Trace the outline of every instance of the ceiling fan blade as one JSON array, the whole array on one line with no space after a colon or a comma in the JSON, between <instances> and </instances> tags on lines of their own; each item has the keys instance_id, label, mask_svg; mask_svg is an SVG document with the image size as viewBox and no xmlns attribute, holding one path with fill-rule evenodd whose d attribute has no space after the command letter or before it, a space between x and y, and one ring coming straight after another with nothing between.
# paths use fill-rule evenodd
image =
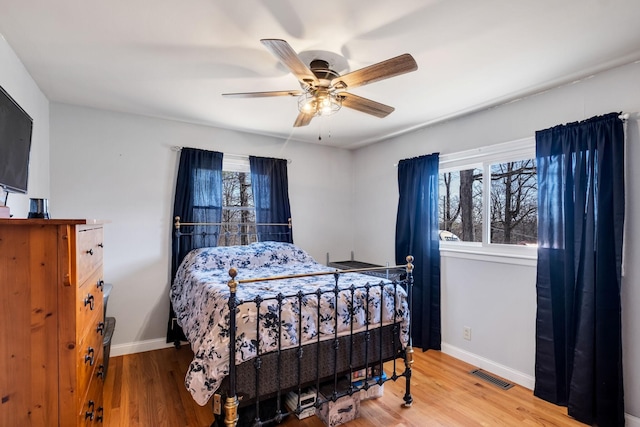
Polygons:
<instances>
[{"instance_id":1,"label":"ceiling fan blade","mask_svg":"<svg viewBox=\"0 0 640 427\"><path fill-rule=\"evenodd\" d=\"M342 98L342 106L357 110L381 118L385 117L395 110L395 108L381 103L346 92L342 92L338 95Z\"/></svg>"},{"instance_id":2,"label":"ceiling fan blade","mask_svg":"<svg viewBox=\"0 0 640 427\"><path fill-rule=\"evenodd\" d=\"M409 54L404 54L346 74L335 78L331 82L332 86L340 89L342 85L349 88L365 85L373 82L392 77L417 70L418 66L413 57Z\"/></svg>"},{"instance_id":3,"label":"ceiling fan blade","mask_svg":"<svg viewBox=\"0 0 640 427\"><path fill-rule=\"evenodd\" d=\"M275 91L259 92L237 93L225 93L221 95L227 97L246 98L262 97L285 96L298 96L304 93L299 90L291 90L289 91Z\"/></svg>"},{"instance_id":4,"label":"ceiling fan blade","mask_svg":"<svg viewBox=\"0 0 640 427\"><path fill-rule=\"evenodd\" d=\"M289 44L285 40L277 39L262 39L261 42L275 56L302 82L311 83L317 83L318 81L316 77L310 69L302 62L297 54Z\"/></svg>"},{"instance_id":5,"label":"ceiling fan blade","mask_svg":"<svg viewBox=\"0 0 640 427\"><path fill-rule=\"evenodd\" d=\"M314 116L313 114L307 114L303 112L300 112L297 117L295 122L294 123L294 127L300 127L309 125L309 124Z\"/></svg>"}]
</instances>

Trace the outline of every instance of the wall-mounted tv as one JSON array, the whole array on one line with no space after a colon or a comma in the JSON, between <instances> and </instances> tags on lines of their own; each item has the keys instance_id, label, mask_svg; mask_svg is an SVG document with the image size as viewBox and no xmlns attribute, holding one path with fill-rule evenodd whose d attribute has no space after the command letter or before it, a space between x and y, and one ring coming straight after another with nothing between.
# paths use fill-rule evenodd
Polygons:
<instances>
[{"instance_id":1,"label":"wall-mounted tv","mask_svg":"<svg viewBox=\"0 0 640 427\"><path fill-rule=\"evenodd\" d=\"M30 117L0 85L0 189L10 192L27 193L28 173L33 121Z\"/></svg>"}]
</instances>

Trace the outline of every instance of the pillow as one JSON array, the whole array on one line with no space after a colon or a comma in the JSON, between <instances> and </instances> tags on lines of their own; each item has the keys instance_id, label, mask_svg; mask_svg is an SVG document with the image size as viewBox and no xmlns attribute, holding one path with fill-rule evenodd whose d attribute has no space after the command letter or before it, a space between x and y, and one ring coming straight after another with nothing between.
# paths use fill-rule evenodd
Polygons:
<instances>
[{"instance_id":1,"label":"pillow","mask_svg":"<svg viewBox=\"0 0 640 427\"><path fill-rule=\"evenodd\" d=\"M299 263L305 263L314 262L313 258L305 251L290 243L278 242L258 242L243 246L212 247L195 249L188 254L182 262L195 265L197 269L209 270L214 269L223 269L227 270L232 267L240 269L247 268L251 268L268 267L276 265L289 265Z\"/></svg>"},{"instance_id":2,"label":"pillow","mask_svg":"<svg viewBox=\"0 0 640 427\"><path fill-rule=\"evenodd\" d=\"M266 242L253 243L247 247L255 249L255 255L252 261L253 268L258 267L268 267L272 265L286 265L315 262L313 258L305 251L291 243L268 241Z\"/></svg>"}]
</instances>

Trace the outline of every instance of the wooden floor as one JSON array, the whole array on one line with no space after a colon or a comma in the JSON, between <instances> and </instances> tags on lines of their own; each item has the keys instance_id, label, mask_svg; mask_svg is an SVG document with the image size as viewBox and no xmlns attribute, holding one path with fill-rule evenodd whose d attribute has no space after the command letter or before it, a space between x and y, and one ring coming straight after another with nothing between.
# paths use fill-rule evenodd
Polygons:
<instances>
[{"instance_id":1,"label":"wooden floor","mask_svg":"<svg viewBox=\"0 0 640 427\"><path fill-rule=\"evenodd\" d=\"M565 408L559 407L533 397L531 390L516 386L506 391L468 374L472 366L437 351L424 352L416 351L411 387L414 403L411 408L401 408L405 384L404 379L385 383L384 397L362 402L360 418L343 425L347 427L382 426L444 426L448 427L501 426L585 426L567 417ZM213 419L210 406L199 407L184 387L184 375L193 354L187 346L177 350L173 348L110 358L104 393L106 426L151 427L209 426ZM282 425L287 426L322 427L322 422L314 416L301 421L291 415Z\"/></svg>"}]
</instances>

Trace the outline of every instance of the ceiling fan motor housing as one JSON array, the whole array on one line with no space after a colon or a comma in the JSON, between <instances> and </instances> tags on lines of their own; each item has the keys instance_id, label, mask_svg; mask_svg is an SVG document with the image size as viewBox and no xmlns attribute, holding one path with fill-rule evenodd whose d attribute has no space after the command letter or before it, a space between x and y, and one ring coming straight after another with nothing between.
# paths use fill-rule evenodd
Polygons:
<instances>
[{"instance_id":1,"label":"ceiling fan motor housing","mask_svg":"<svg viewBox=\"0 0 640 427\"><path fill-rule=\"evenodd\" d=\"M327 61L320 59L315 59L310 62L310 69L320 82L321 84L317 86L325 87L329 87L333 79L339 76L339 74L329 68L329 64ZM326 82L322 81L325 80Z\"/></svg>"}]
</instances>

